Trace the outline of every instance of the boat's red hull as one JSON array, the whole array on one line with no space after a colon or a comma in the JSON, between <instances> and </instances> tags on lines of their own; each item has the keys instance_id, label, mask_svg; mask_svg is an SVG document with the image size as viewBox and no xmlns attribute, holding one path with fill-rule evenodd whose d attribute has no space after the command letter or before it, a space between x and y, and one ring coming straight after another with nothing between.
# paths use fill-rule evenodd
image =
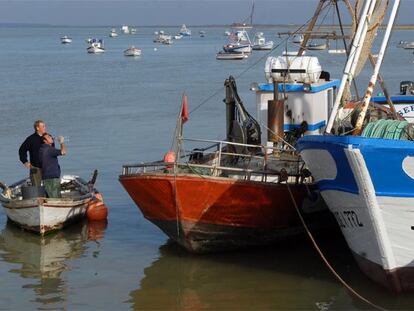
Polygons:
<instances>
[{"instance_id":1,"label":"boat's red hull","mask_svg":"<svg viewBox=\"0 0 414 311\"><path fill-rule=\"evenodd\" d=\"M131 197L141 210L144 216L159 227L170 237L192 252L204 252L219 251L255 245L263 245L295 236L301 235L304 231L286 185L244 181L225 178L200 177L192 175L179 175L175 177L171 175L144 175L121 176L120 181ZM296 202L300 206L309 192L304 185L290 186ZM327 226L334 222L326 208L323 212L310 213L312 219Z\"/></svg>"}]
</instances>

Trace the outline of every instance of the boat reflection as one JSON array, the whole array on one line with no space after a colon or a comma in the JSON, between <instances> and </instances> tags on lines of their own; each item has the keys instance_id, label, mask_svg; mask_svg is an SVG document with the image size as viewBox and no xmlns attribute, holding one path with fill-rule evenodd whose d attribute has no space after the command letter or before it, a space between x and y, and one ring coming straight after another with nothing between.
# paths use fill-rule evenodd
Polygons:
<instances>
[{"instance_id":1,"label":"boat reflection","mask_svg":"<svg viewBox=\"0 0 414 311\"><path fill-rule=\"evenodd\" d=\"M292 245L277 246L279 248L252 249L251 253L245 252L205 255L201 256L189 254L171 241L160 248L160 257L144 270L144 275L137 289L131 291L129 302L133 310L238 310L242 309L269 310L364 310L372 308L350 294L331 274L313 248L306 240ZM414 297L406 296L397 297L390 294L363 275L353 261L352 256L341 235L332 234L324 241L318 240L323 252L339 274L358 292L373 302L388 309L412 309Z\"/></svg>"},{"instance_id":2,"label":"boat reflection","mask_svg":"<svg viewBox=\"0 0 414 311\"><path fill-rule=\"evenodd\" d=\"M287 245L277 248L253 249L250 253L246 252L226 253L197 256L189 254L173 243L167 243L160 248L160 258L144 270L144 275L137 290L130 291L130 302L134 310L144 310L148 309L161 310L169 309L174 310L231 310L249 308L259 310L315 309L315 304L322 306L329 306L334 300L341 288L325 268L316 254L305 240L300 247Z\"/></svg>"},{"instance_id":3,"label":"boat reflection","mask_svg":"<svg viewBox=\"0 0 414 311\"><path fill-rule=\"evenodd\" d=\"M102 238L107 224L106 222L90 223L84 222L70 226L63 230L47 235L43 237L26 232L8 222L0 235L0 259L6 262L19 265L8 272L19 274L23 280L27 280L22 287L33 289L36 297L33 302L40 304L39 309L59 309L63 308L67 298L68 284L66 277L63 272L71 269L70 260L80 258L88 248L86 242L93 240L96 241Z\"/></svg>"}]
</instances>

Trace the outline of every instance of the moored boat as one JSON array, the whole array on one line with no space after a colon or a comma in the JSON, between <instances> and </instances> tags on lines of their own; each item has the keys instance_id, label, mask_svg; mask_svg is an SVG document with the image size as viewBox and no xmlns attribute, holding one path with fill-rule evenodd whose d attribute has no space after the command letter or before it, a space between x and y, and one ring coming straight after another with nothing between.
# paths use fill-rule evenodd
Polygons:
<instances>
[{"instance_id":1,"label":"moored boat","mask_svg":"<svg viewBox=\"0 0 414 311\"><path fill-rule=\"evenodd\" d=\"M64 37L63 35L60 39L62 44L67 44L72 43L72 38L71 38L66 35Z\"/></svg>"},{"instance_id":2,"label":"moored boat","mask_svg":"<svg viewBox=\"0 0 414 311\"><path fill-rule=\"evenodd\" d=\"M179 34L183 36L191 36L191 34L192 34L190 29L187 28L185 24L184 23L180 29Z\"/></svg>"},{"instance_id":3,"label":"moored boat","mask_svg":"<svg viewBox=\"0 0 414 311\"><path fill-rule=\"evenodd\" d=\"M118 35L115 28L113 28L110 33L109 36L109 37L114 38L118 37Z\"/></svg>"},{"instance_id":4,"label":"moored boat","mask_svg":"<svg viewBox=\"0 0 414 311\"><path fill-rule=\"evenodd\" d=\"M104 43L102 39L96 40L98 39L92 39L89 44L88 49L87 47L87 52L91 54L96 54L103 53L105 52Z\"/></svg>"},{"instance_id":5,"label":"moored boat","mask_svg":"<svg viewBox=\"0 0 414 311\"><path fill-rule=\"evenodd\" d=\"M231 53L236 52L251 53L252 51L252 44L249 38L249 36L246 30L245 29L241 29L236 31L229 36L229 42L223 46L223 50L226 52L230 52Z\"/></svg>"},{"instance_id":6,"label":"moored boat","mask_svg":"<svg viewBox=\"0 0 414 311\"><path fill-rule=\"evenodd\" d=\"M140 56L141 54L141 49L138 48L134 46L130 46L128 49L124 50L124 55L127 56Z\"/></svg>"},{"instance_id":7,"label":"moored boat","mask_svg":"<svg viewBox=\"0 0 414 311\"><path fill-rule=\"evenodd\" d=\"M245 109L239 97L233 77L226 80L226 117L227 139L222 141L185 139L179 133L175 152L169 152L163 161L123 166L120 182L146 218L160 228L163 232L190 252L201 253L231 250L272 243L302 236L304 231L293 202L298 204L301 212L312 229L331 228L334 223L332 216L318 198L312 179L302 167L303 163L291 145L303 133L318 133L323 129L326 115L332 102L337 81L320 80L315 68L316 58L297 58L293 65L306 69L304 74L288 74L289 68L282 69L284 57L277 62L268 61L266 72L267 78L288 81L285 91L292 94L292 98L284 102L278 94L283 91L282 85L272 89L273 84L262 84L257 91L257 122ZM294 120L279 113L278 129L267 131L267 125L263 125L264 133L260 130L262 124L267 124L268 114L271 120L275 118L273 106L276 102L285 106L295 115L300 111L309 111L302 115L303 119ZM281 142L277 135L281 135L287 139L286 144ZM313 105L315 98L321 99L319 107ZM312 85L310 89L303 87L308 84ZM280 100L273 101L275 94Z\"/></svg>"},{"instance_id":8,"label":"moored boat","mask_svg":"<svg viewBox=\"0 0 414 311\"><path fill-rule=\"evenodd\" d=\"M84 217L88 206L95 194L94 185L95 176L92 181L87 182L76 176L66 175L61 178L61 198L48 198L43 187L35 187L31 186L30 179L24 179L8 187L2 184L3 191L0 195L0 200L3 207L8 218L14 223L25 229L42 235L51 231L60 229L69 224Z\"/></svg>"},{"instance_id":9,"label":"moored boat","mask_svg":"<svg viewBox=\"0 0 414 311\"><path fill-rule=\"evenodd\" d=\"M216 55L216 59L219 60L242 60L248 58L249 54L248 53L238 52L231 52L219 51Z\"/></svg>"},{"instance_id":10,"label":"moored boat","mask_svg":"<svg viewBox=\"0 0 414 311\"><path fill-rule=\"evenodd\" d=\"M266 41L263 32L259 32L257 34L256 32L253 42L252 50L271 50L273 47L273 41Z\"/></svg>"},{"instance_id":11,"label":"moored boat","mask_svg":"<svg viewBox=\"0 0 414 311\"><path fill-rule=\"evenodd\" d=\"M324 50L326 49L328 45L325 43L319 43L311 42L313 43L309 43L306 47L307 50Z\"/></svg>"},{"instance_id":12,"label":"moored boat","mask_svg":"<svg viewBox=\"0 0 414 311\"><path fill-rule=\"evenodd\" d=\"M361 58L361 51L370 39L367 35L368 22L362 17L351 48L350 55L360 55L360 57L349 57L344 70L344 74L326 131L329 135L302 137L298 143L298 147L306 163L316 180L324 198L335 217L359 267L369 278L395 292L414 291L414 241L412 237L414 218L413 208L414 196L414 160L413 125L404 120L392 109L393 105L390 103L391 113L384 116L378 115L376 111L370 112L372 93L374 89L398 10L400 1L395 1L393 5L373 72L364 96L357 108L352 128L341 130L343 120L340 116L339 109L343 100L342 96L346 83L351 82L348 77L352 77ZM385 16L388 4L375 5L375 1L367 0L364 5L362 16ZM381 24L378 20L368 23ZM370 28L370 36L376 33Z\"/></svg>"}]
</instances>

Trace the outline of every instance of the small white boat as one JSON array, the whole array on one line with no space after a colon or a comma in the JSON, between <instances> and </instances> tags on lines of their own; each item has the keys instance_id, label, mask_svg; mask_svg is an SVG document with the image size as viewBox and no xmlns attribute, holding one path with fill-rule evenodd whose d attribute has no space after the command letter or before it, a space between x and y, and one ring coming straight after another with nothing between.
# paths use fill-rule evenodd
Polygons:
<instances>
[{"instance_id":1,"label":"small white boat","mask_svg":"<svg viewBox=\"0 0 414 311\"><path fill-rule=\"evenodd\" d=\"M330 54L345 54L346 52L346 50L344 49L329 49L328 52Z\"/></svg>"},{"instance_id":2,"label":"small white boat","mask_svg":"<svg viewBox=\"0 0 414 311\"><path fill-rule=\"evenodd\" d=\"M93 54L97 54L105 52L104 44L102 39L96 40L98 39L92 39L88 48L87 47L87 52Z\"/></svg>"},{"instance_id":3,"label":"small white boat","mask_svg":"<svg viewBox=\"0 0 414 311\"><path fill-rule=\"evenodd\" d=\"M155 38L153 40L154 43L161 43L167 45L169 45L173 43L172 38L172 36L165 34L162 30L157 33Z\"/></svg>"},{"instance_id":4,"label":"small white boat","mask_svg":"<svg viewBox=\"0 0 414 311\"><path fill-rule=\"evenodd\" d=\"M292 42L296 44L301 44L303 42L304 38L305 37L301 34L297 34L293 36Z\"/></svg>"},{"instance_id":5,"label":"small white boat","mask_svg":"<svg viewBox=\"0 0 414 311\"><path fill-rule=\"evenodd\" d=\"M266 41L263 32L260 32L256 33L254 38L253 43L252 49L255 50L270 50L272 49L274 44L273 41Z\"/></svg>"},{"instance_id":6,"label":"small white boat","mask_svg":"<svg viewBox=\"0 0 414 311\"><path fill-rule=\"evenodd\" d=\"M183 24L180 30L179 34L183 35L184 36L191 36L191 30L187 28L185 24Z\"/></svg>"},{"instance_id":7,"label":"small white boat","mask_svg":"<svg viewBox=\"0 0 414 311\"><path fill-rule=\"evenodd\" d=\"M8 218L14 223L25 229L42 235L50 231L59 229L72 222L85 216L88 205L95 196L94 184L96 179L97 171L91 181L87 182L77 176L66 175L61 178L61 198L48 198L43 187L32 187L29 178L20 181L8 187L1 183L0 186L3 190L0 194L0 200L3 207Z\"/></svg>"},{"instance_id":8,"label":"small white boat","mask_svg":"<svg viewBox=\"0 0 414 311\"><path fill-rule=\"evenodd\" d=\"M248 53L238 52L229 52L221 51L216 54L216 59L219 60L242 60L248 58L249 54Z\"/></svg>"},{"instance_id":9,"label":"small white boat","mask_svg":"<svg viewBox=\"0 0 414 311\"><path fill-rule=\"evenodd\" d=\"M200 37L205 37L206 32L202 30L200 31L199 32Z\"/></svg>"},{"instance_id":10,"label":"small white boat","mask_svg":"<svg viewBox=\"0 0 414 311\"><path fill-rule=\"evenodd\" d=\"M231 34L229 38L229 43L223 46L223 50L226 52L235 53L233 52L239 53L243 52L244 53L251 53L252 51L252 45L247 32L244 28L243 30L238 30Z\"/></svg>"},{"instance_id":11,"label":"small white boat","mask_svg":"<svg viewBox=\"0 0 414 311\"><path fill-rule=\"evenodd\" d=\"M325 50L327 48L327 44L325 43L309 43L306 48L306 49L311 50Z\"/></svg>"},{"instance_id":12,"label":"small white boat","mask_svg":"<svg viewBox=\"0 0 414 311\"><path fill-rule=\"evenodd\" d=\"M134 35L135 33L136 35L137 29L135 28L131 28L130 30L130 34Z\"/></svg>"},{"instance_id":13,"label":"small white boat","mask_svg":"<svg viewBox=\"0 0 414 311\"><path fill-rule=\"evenodd\" d=\"M138 48L134 46L130 46L128 49L124 50L124 55L127 56L140 56L141 54L141 49Z\"/></svg>"},{"instance_id":14,"label":"small white boat","mask_svg":"<svg viewBox=\"0 0 414 311\"><path fill-rule=\"evenodd\" d=\"M118 35L115 29L113 28L110 33L109 36L109 37L113 38L118 37Z\"/></svg>"},{"instance_id":15,"label":"small white boat","mask_svg":"<svg viewBox=\"0 0 414 311\"><path fill-rule=\"evenodd\" d=\"M89 37L90 38L85 39L85 42L89 44L91 43L93 39Z\"/></svg>"},{"instance_id":16,"label":"small white boat","mask_svg":"<svg viewBox=\"0 0 414 311\"><path fill-rule=\"evenodd\" d=\"M128 26L127 25L123 25L121 28L122 33L127 34L131 33L130 32L130 30Z\"/></svg>"},{"instance_id":17,"label":"small white boat","mask_svg":"<svg viewBox=\"0 0 414 311\"><path fill-rule=\"evenodd\" d=\"M174 39L178 40L182 38L184 36L180 34L177 35L176 36L175 34Z\"/></svg>"},{"instance_id":18,"label":"small white boat","mask_svg":"<svg viewBox=\"0 0 414 311\"><path fill-rule=\"evenodd\" d=\"M64 37L63 35L60 39L62 44L67 44L72 43L72 38L71 38L66 35Z\"/></svg>"},{"instance_id":19,"label":"small white boat","mask_svg":"<svg viewBox=\"0 0 414 311\"><path fill-rule=\"evenodd\" d=\"M230 36L231 34L231 32L227 30L224 32L225 37L226 36Z\"/></svg>"}]
</instances>

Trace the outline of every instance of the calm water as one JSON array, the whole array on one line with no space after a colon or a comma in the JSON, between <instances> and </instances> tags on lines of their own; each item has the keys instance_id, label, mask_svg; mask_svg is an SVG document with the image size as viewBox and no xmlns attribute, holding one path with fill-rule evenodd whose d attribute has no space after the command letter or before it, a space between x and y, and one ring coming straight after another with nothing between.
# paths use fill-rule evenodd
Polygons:
<instances>
[{"instance_id":1,"label":"calm water","mask_svg":"<svg viewBox=\"0 0 414 311\"><path fill-rule=\"evenodd\" d=\"M154 28L139 29L137 35L109 39L109 28L0 28L1 89L0 96L0 146L0 180L9 184L23 177L27 173L18 160L17 151L22 140L31 133L33 121L40 118L46 121L51 134L68 136L68 155L60 160L64 173L76 174L88 178L95 167L100 173L97 186L110 210L108 223L94 225L80 224L43 238L19 230L7 223L4 213L0 211L0 309L11 310L51 309L88 310L156 309L161 310L230 310L234 309L269 310L273 309L332 310L361 310L369 308L349 294L331 275L307 240L295 244L233 253L201 256L191 256L167 240L160 230L144 219L117 180L122 164L159 159L170 148L177 112L183 91L188 94L190 110L212 97L191 115L185 127L185 136L196 138L219 139L224 137L223 82L230 74L236 76L240 94L250 111L255 115L254 94L248 90L251 82L264 82L264 52L256 52L245 61L215 61L215 53L224 42L223 28L208 28L205 39L197 37L199 29L193 28L194 37L176 41L171 47L152 44ZM349 283L374 302L391 309L414 309L414 299L406 295L394 297L375 285L360 274L341 237L334 234L330 240L321 242L323 249L337 270ZM394 47L399 40L413 40L414 33L405 31L394 34L383 71L392 94L398 92L400 80L412 80L413 53ZM320 62L334 78L343 67L344 57L320 52ZM107 51L104 55L87 55L85 39L92 36L105 38ZM142 56L138 58L125 58L121 52L132 44L142 48ZM276 33L284 29L263 28L265 35L277 42ZM72 45L60 45L59 37L66 34L73 37ZM174 33L179 30L164 28L166 32Z\"/></svg>"}]
</instances>

